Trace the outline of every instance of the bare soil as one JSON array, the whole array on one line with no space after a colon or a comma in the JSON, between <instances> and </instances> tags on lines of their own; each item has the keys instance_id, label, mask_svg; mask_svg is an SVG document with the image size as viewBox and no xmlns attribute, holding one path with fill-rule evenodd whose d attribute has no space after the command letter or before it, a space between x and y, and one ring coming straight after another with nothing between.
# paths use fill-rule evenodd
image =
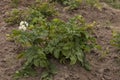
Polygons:
<instances>
[{"instance_id":1,"label":"bare soil","mask_svg":"<svg viewBox=\"0 0 120 80\"><path fill-rule=\"evenodd\" d=\"M97 22L97 26L95 28L95 36L97 39L98 45L99 43L102 47L103 51L92 51L91 53L87 54L88 59L91 65L92 69L91 71L87 71L84 69L78 64L77 64L73 66L66 64L58 64L57 60L53 63L57 64L58 72L58 74L54 76L54 80L120 80L120 52L118 52L116 47L112 46L111 46L110 42L113 38L112 36L112 32L113 30L120 31L120 10L114 9L108 6L107 4L103 3L103 9L104 10L100 11L94 8L82 7L81 7L77 10L71 11L73 12L67 11L65 11L64 8L59 5L57 6L59 7L58 9L61 14L60 13L60 18L66 20L70 17L80 14L84 16L87 22L91 22L95 21ZM15 71L21 67L21 61L15 58L20 50L19 47L12 42L9 42L6 37L6 34L9 34L12 30L16 28L18 26L7 26L5 22L4 21L5 14L12 9L14 8L10 7L10 1L8 0L0 0L0 80L13 80L12 77ZM40 76L36 77L32 77L21 79L19 80L39 80ZM23 4L19 6L22 7L26 7Z\"/></svg>"}]
</instances>

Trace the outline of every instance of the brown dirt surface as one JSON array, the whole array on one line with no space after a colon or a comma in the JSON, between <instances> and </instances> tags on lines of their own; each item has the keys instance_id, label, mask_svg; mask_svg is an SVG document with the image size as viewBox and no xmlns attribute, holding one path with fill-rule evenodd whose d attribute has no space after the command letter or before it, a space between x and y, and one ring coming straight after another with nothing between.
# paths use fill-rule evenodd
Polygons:
<instances>
[{"instance_id":1,"label":"brown dirt surface","mask_svg":"<svg viewBox=\"0 0 120 80\"><path fill-rule=\"evenodd\" d=\"M91 22L95 21L97 22L97 26L95 27L95 31L98 44L100 44L102 47L103 51L93 51L87 56L91 65L92 69L91 71L87 71L84 69L78 64L77 64L73 66L66 64L58 64L56 60L55 63L56 64L57 64L58 71L57 75L54 76L54 80L120 80L120 54L115 47L111 46L110 42L112 38L112 33L113 29L117 31L119 31L120 29L120 10L114 9L108 6L107 4L103 3L103 9L104 10L100 11L94 8L82 7L80 7L80 9L70 12L71 11L65 11L64 8L59 5L58 4L59 9L58 9L61 14L60 13L60 18L65 19L65 20L72 16L77 15L79 14L84 16L86 20L86 21ZM19 49L17 45L16 46L14 42L9 42L6 37L6 34L8 34L14 29L18 26L6 26L6 24L4 21L5 13L11 10L13 8L11 7L10 6L10 1L8 0L0 0L0 80L13 80L12 77L15 71L21 67L21 63L20 61L16 59L17 54L19 51ZM32 77L19 80L41 80L39 79L40 75L39 77L31 78ZM20 7L24 6L25 5L20 5Z\"/></svg>"}]
</instances>

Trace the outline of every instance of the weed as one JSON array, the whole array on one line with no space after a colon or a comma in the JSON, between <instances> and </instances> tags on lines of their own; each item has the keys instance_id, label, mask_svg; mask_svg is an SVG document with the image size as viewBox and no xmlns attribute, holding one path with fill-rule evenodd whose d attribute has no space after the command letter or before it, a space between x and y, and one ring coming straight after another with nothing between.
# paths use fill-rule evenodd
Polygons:
<instances>
[{"instance_id":1,"label":"weed","mask_svg":"<svg viewBox=\"0 0 120 80\"><path fill-rule=\"evenodd\" d=\"M120 47L120 33L118 33L114 32L113 34L113 38L115 38L111 41L112 45L117 46L119 49Z\"/></svg>"},{"instance_id":2,"label":"weed","mask_svg":"<svg viewBox=\"0 0 120 80\"><path fill-rule=\"evenodd\" d=\"M11 24L15 24L20 22L21 16L22 11L21 11L17 9L13 9L7 16L7 18L5 20L6 23Z\"/></svg>"},{"instance_id":3,"label":"weed","mask_svg":"<svg viewBox=\"0 0 120 80\"><path fill-rule=\"evenodd\" d=\"M41 12L41 14L42 14L46 17L56 15L56 11L54 5L52 4L47 3L49 2L42 2L44 3L39 2L33 6L33 9Z\"/></svg>"},{"instance_id":4,"label":"weed","mask_svg":"<svg viewBox=\"0 0 120 80\"><path fill-rule=\"evenodd\" d=\"M99 9L101 9L101 4L100 6L99 0L50 0L52 1L56 1L61 4L69 7L70 10L73 10L79 8L79 6L83 3L87 4L88 5L93 6Z\"/></svg>"},{"instance_id":5,"label":"weed","mask_svg":"<svg viewBox=\"0 0 120 80\"><path fill-rule=\"evenodd\" d=\"M86 0L86 4L91 5L89 6L95 7L100 10L102 9L100 8L102 8L100 3L99 0Z\"/></svg>"},{"instance_id":6,"label":"weed","mask_svg":"<svg viewBox=\"0 0 120 80\"><path fill-rule=\"evenodd\" d=\"M80 0L50 0L52 1L56 1L61 4L65 6L68 6L70 8L68 9L74 10L72 9L77 9L80 5L82 1Z\"/></svg>"},{"instance_id":7,"label":"weed","mask_svg":"<svg viewBox=\"0 0 120 80\"><path fill-rule=\"evenodd\" d=\"M41 16L45 18L51 17L52 16L57 15L57 13L54 6L52 4L46 3L38 3L33 6L33 7L26 10L22 10L14 9L10 12L8 14L6 19L5 17L5 22L11 25L20 23L20 21L24 20L24 21L28 20L26 21L31 21L31 19L33 22L33 23L39 21L39 18L36 18L38 17L42 17ZM34 19L34 20L32 20L33 18L34 17L37 17L35 18Z\"/></svg>"},{"instance_id":8,"label":"weed","mask_svg":"<svg viewBox=\"0 0 120 80\"><path fill-rule=\"evenodd\" d=\"M113 7L119 9L120 9L120 1L118 0L105 0L105 2L109 4Z\"/></svg>"},{"instance_id":9,"label":"weed","mask_svg":"<svg viewBox=\"0 0 120 80\"><path fill-rule=\"evenodd\" d=\"M12 6L17 7L20 1L21 0L11 0L11 2Z\"/></svg>"}]
</instances>

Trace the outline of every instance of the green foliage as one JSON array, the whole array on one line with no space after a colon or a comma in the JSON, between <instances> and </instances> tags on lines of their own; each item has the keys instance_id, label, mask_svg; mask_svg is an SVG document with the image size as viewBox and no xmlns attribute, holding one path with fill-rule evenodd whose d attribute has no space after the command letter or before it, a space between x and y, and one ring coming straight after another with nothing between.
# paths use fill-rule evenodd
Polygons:
<instances>
[{"instance_id":1,"label":"green foliage","mask_svg":"<svg viewBox=\"0 0 120 80\"><path fill-rule=\"evenodd\" d=\"M20 71L16 71L15 75L13 76L15 80L18 80L20 76L21 77L25 77L32 76L36 76L37 74L35 70L30 66L28 66L24 68L24 66Z\"/></svg>"},{"instance_id":2,"label":"green foliage","mask_svg":"<svg viewBox=\"0 0 120 80\"><path fill-rule=\"evenodd\" d=\"M12 6L17 7L20 1L21 0L11 0L11 2Z\"/></svg>"},{"instance_id":3,"label":"green foliage","mask_svg":"<svg viewBox=\"0 0 120 80\"><path fill-rule=\"evenodd\" d=\"M21 15L22 11L15 9L14 9L9 13L8 13L7 17L9 17L5 19L5 22L9 24L15 24L20 22Z\"/></svg>"},{"instance_id":4,"label":"green foliage","mask_svg":"<svg viewBox=\"0 0 120 80\"><path fill-rule=\"evenodd\" d=\"M82 2L82 0L50 0L52 1L56 1L65 6L66 6L70 7L68 8L72 10L73 9L77 9L80 5Z\"/></svg>"},{"instance_id":5,"label":"green foliage","mask_svg":"<svg viewBox=\"0 0 120 80\"><path fill-rule=\"evenodd\" d=\"M120 9L120 1L118 0L105 0L104 2L108 3L109 4L115 8Z\"/></svg>"},{"instance_id":6,"label":"green foliage","mask_svg":"<svg viewBox=\"0 0 120 80\"><path fill-rule=\"evenodd\" d=\"M24 20L27 21L25 20L30 21L32 20L32 24L33 23L36 22L34 23L40 22L38 21L42 19L39 19L41 16L45 18L48 17L46 18L53 16L57 14L57 13L54 6L52 4L46 3L38 3L36 4L31 8L24 10L13 9L12 11L8 13L7 18L5 18L5 22L11 25L21 23L19 22L23 20L24 22ZM32 17L37 17L35 18L34 19L33 21L32 19L34 18Z\"/></svg>"},{"instance_id":7,"label":"green foliage","mask_svg":"<svg viewBox=\"0 0 120 80\"><path fill-rule=\"evenodd\" d=\"M6 22L10 23L8 24L13 24L18 23L23 20L26 20L29 24L29 26L25 28L27 28L27 30L13 30L9 37L16 43L21 45L24 49L24 51L19 54L18 57L19 58L24 58L25 61L23 67L20 71L17 71L15 77L16 79L20 77L36 75L36 71L35 68L43 67L46 71L42 74L41 79L42 80L51 80L53 74L56 74L55 67L54 69L53 64L51 61L51 57L57 59L62 63L63 63L67 61L72 65L76 64L78 62L80 63L82 67L87 68L85 69L90 70L90 67L88 62L86 59L86 53L89 53L92 49L97 48L96 41L96 40L92 35L92 27L93 27L95 23L89 24L87 24L82 16L76 16L72 18L67 21L66 22L60 19L56 18L49 20L47 19L51 16L55 15L56 12L54 8L51 4L47 3L43 3L37 2L33 7L28 10L27 10L24 12L18 10L12 11L9 17ZM67 5L72 4L70 0L70 3L65 2L64 4ZM76 1L75 4L77 3Z\"/></svg>"},{"instance_id":8,"label":"green foliage","mask_svg":"<svg viewBox=\"0 0 120 80\"><path fill-rule=\"evenodd\" d=\"M51 62L47 70L48 71L43 72L40 80L54 80L52 78L55 73L56 75L57 71L55 65L54 66Z\"/></svg>"},{"instance_id":9,"label":"green foliage","mask_svg":"<svg viewBox=\"0 0 120 80\"><path fill-rule=\"evenodd\" d=\"M52 16L56 14L56 11L54 5L47 2L39 2L33 6L33 9L41 12L41 14L42 14L46 17Z\"/></svg>"},{"instance_id":10,"label":"green foliage","mask_svg":"<svg viewBox=\"0 0 120 80\"><path fill-rule=\"evenodd\" d=\"M100 11L101 9L101 5L99 1L100 0L86 0L86 4L90 5L99 9Z\"/></svg>"},{"instance_id":11,"label":"green foliage","mask_svg":"<svg viewBox=\"0 0 120 80\"><path fill-rule=\"evenodd\" d=\"M120 33L113 33L114 40L113 38L112 43L113 45L118 47L119 49L120 47Z\"/></svg>"},{"instance_id":12,"label":"green foliage","mask_svg":"<svg viewBox=\"0 0 120 80\"><path fill-rule=\"evenodd\" d=\"M93 6L99 9L101 9L101 4L100 6L99 0L50 0L52 1L56 1L63 5L70 7L68 8L72 10L75 9L79 8L79 6L83 3L87 4L91 6Z\"/></svg>"},{"instance_id":13,"label":"green foliage","mask_svg":"<svg viewBox=\"0 0 120 80\"><path fill-rule=\"evenodd\" d=\"M11 11L7 13L9 14L7 14L5 19L4 20L7 24L11 25L15 24L19 24L21 22L19 21L26 20L27 19L29 15L28 10L24 10L14 9Z\"/></svg>"},{"instance_id":14,"label":"green foliage","mask_svg":"<svg viewBox=\"0 0 120 80\"><path fill-rule=\"evenodd\" d=\"M50 60L49 56L51 56L55 58L61 60L59 61L65 60L69 60L71 65L75 64L76 62L80 62L82 66L89 70L88 61L87 63L85 53L87 53L91 51L91 49L95 48L96 45L95 40L96 39L91 36L92 32L91 27L93 27L93 24L86 24L83 17L81 16L77 16L73 18L72 18L67 22L65 22L61 20L56 18L54 19L50 22L48 22L43 18L39 16L39 17L33 17L30 25L27 30L27 31L18 30L14 30L11 35L11 38L16 42L22 45L22 46L27 49L19 55L19 59L20 58L22 57L26 59L26 61L24 65L24 69L26 70L30 66L47 68L48 70L50 64ZM34 21L34 18L36 19L36 18L40 21ZM25 75L26 74L24 70L23 69ZM31 27L32 25L32 29Z\"/></svg>"}]
</instances>

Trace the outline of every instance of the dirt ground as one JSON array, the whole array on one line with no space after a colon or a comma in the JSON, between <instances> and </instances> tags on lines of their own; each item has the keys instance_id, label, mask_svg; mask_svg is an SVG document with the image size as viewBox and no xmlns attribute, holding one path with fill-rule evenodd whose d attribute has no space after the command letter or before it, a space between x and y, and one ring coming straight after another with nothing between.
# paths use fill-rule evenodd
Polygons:
<instances>
[{"instance_id":1,"label":"dirt ground","mask_svg":"<svg viewBox=\"0 0 120 80\"><path fill-rule=\"evenodd\" d=\"M91 65L92 69L91 71L87 71L84 69L78 64L77 64L73 66L66 64L58 64L56 60L55 64L57 64L58 71L57 75L54 76L54 80L120 80L120 52L117 51L116 47L111 46L110 41L112 38L112 32L113 30L118 31L120 31L120 10L114 9L108 6L107 4L103 3L103 10L101 11L98 10L93 8L83 7L79 7L81 8L72 12L64 11L63 7L59 7L59 12L63 14L60 15L60 17L64 19L68 19L70 17L75 15L80 14L84 16L87 22L97 21L97 25L95 29L95 36L97 39L98 45L99 43L102 47L103 51L93 51L89 54L88 55L88 59ZM0 0L0 80L13 80L12 77L13 73L14 75L15 70L19 69L21 67L21 63L20 61L16 59L16 55L18 54L19 50L18 46L17 46L12 42L7 41L6 34L9 34L13 29L17 27L18 26L7 26L5 22L4 21L5 13L11 10L10 4L9 0ZM39 80L40 76L33 78L19 79L22 80ZM21 5L20 7L21 7L25 5Z\"/></svg>"}]
</instances>

